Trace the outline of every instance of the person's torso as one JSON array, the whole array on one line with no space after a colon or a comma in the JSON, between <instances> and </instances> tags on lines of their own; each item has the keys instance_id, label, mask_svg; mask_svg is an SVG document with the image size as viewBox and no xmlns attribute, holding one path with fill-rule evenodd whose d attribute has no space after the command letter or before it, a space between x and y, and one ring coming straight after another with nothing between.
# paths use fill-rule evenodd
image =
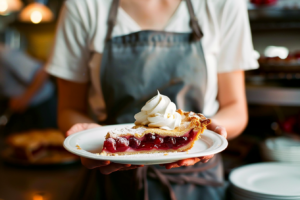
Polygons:
<instances>
[{"instance_id":1,"label":"person's torso","mask_svg":"<svg viewBox=\"0 0 300 200\"><path fill-rule=\"evenodd\" d=\"M168 96L172 102L188 111L203 112L203 105L207 82L207 68L201 42L202 35L201 28L194 17L193 6L189 0L185 0L189 9L189 17L192 30L184 33L180 33L169 31L143 30L122 36L112 36L111 31L114 27L114 21L116 16L119 0L114 0L111 9L108 22L109 26L106 37L105 47L102 55L100 71L98 71L101 85L99 86L102 90L106 106L107 116L106 124L120 124L132 122L134 114L137 113L150 97L159 90L163 94ZM112 184L106 188L110 190L117 188L121 198L128 195L128 191L133 196L140 191L136 184L143 181L145 199L148 199L148 188L151 194L158 193L158 195L153 196L149 199L164 199L165 193L169 193L170 198L175 200L176 196L170 185L171 180L182 178L182 181L174 185L185 183L185 190L192 196L202 196L205 199L220 199L211 197L209 189L205 186L222 186L220 180L222 176L215 167L220 165L220 160L212 165L196 165L189 168L182 168L178 171L165 170L156 166L140 168L136 171L134 176L128 177L128 172L118 174L117 183L115 182L114 175L109 175L109 180ZM159 179L163 184L157 181L152 185L149 179L152 170L156 174L153 179ZM116 192L108 191L106 199L121 199L114 195ZM212 183L201 175L205 176L207 174L214 174L215 176ZM132 184L120 187L120 179L127 182L131 180ZM160 185L165 191L161 192L156 187ZM184 187L180 185L180 188L174 188L177 192ZM203 189L200 195L196 192ZM197 185L197 190L191 191ZM145 182L149 183L149 189ZM126 189L123 191L119 190L122 188ZM190 173L194 172L194 176Z\"/></svg>"},{"instance_id":2,"label":"person's torso","mask_svg":"<svg viewBox=\"0 0 300 200\"><path fill-rule=\"evenodd\" d=\"M108 11L112 1L96 1L92 0L88 2L87 10L92 13L93 17L96 22L91 23L90 18L92 15L83 17L86 21L87 24L91 24L89 36L88 45L91 54L89 62L89 73L91 84L89 102L95 115L97 116L100 121L106 118L105 105L103 98L101 86L101 80L99 80L99 74L100 70L105 37L107 27ZM203 113L208 116L214 115L218 109L218 103L216 98L217 94L217 58L219 46L219 32L218 28L219 26L217 16L216 14L217 10L216 2L212 2L207 0L201 1L192 0L193 6L203 32L204 32L204 36L201 42L203 47L205 57L207 65L207 74L208 80L207 87L207 91L204 98L204 108ZM190 18L185 1L182 1L177 9L165 27L163 31L185 33L191 32L191 29L189 25ZM117 22L112 33L112 37L120 36L140 31L142 30L137 23L120 7L118 11ZM97 8L100 12L95 12Z\"/></svg>"}]
</instances>

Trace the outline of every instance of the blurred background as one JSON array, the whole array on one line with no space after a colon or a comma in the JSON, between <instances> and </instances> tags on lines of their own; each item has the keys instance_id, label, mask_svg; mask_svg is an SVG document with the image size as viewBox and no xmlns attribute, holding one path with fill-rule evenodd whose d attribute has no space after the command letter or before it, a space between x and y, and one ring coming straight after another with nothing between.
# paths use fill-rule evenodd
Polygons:
<instances>
[{"instance_id":1,"label":"blurred background","mask_svg":"<svg viewBox=\"0 0 300 200\"><path fill-rule=\"evenodd\" d=\"M84 176L85 170L80 164L77 158L64 151L62 146L63 134L57 130L56 119L56 90L54 78L47 76L42 69L48 58L52 47L58 15L64 0L0 0L0 147L1 151L0 166L0 200L58 200L73 199ZM260 69L246 72L246 88L249 112L249 124L241 136L230 142L228 149L223 154L225 170L227 176L233 168L247 164L268 161L300 163L300 150L292 150L288 147L300 148L299 140L300 136L300 0L251 0L248 4L249 17L256 56L260 65ZM279 148L286 153L282 157Z\"/></svg>"}]
</instances>

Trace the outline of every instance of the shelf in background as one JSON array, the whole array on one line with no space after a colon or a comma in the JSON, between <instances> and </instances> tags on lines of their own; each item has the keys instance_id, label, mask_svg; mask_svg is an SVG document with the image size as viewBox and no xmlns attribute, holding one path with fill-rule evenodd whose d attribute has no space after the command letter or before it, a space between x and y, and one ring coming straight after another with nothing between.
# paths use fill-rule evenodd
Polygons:
<instances>
[{"instance_id":1,"label":"shelf in background","mask_svg":"<svg viewBox=\"0 0 300 200\"><path fill-rule=\"evenodd\" d=\"M272 105L287 106L300 106L300 88L290 88L266 86L247 86L246 89L246 93L248 104Z\"/></svg>"},{"instance_id":2,"label":"shelf in background","mask_svg":"<svg viewBox=\"0 0 300 200\"><path fill-rule=\"evenodd\" d=\"M287 16L292 16L299 15L300 7L300 1L298 0L277 0L277 3L273 5L258 5L258 6L249 2L248 3L248 9L250 13L250 14L254 14L253 17L255 17L255 14L262 14L266 17L282 17L282 15Z\"/></svg>"},{"instance_id":3,"label":"shelf in background","mask_svg":"<svg viewBox=\"0 0 300 200\"><path fill-rule=\"evenodd\" d=\"M284 30L288 29L292 30L296 30L300 29L300 0L278 0L276 4L271 6L256 6L248 2L248 10L251 27L252 31L275 30Z\"/></svg>"}]
</instances>

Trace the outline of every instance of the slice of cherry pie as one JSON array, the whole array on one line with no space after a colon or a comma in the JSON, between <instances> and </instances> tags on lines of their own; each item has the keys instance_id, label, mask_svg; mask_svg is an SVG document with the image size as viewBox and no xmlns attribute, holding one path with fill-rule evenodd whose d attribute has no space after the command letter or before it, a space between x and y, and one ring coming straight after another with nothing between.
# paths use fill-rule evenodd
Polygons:
<instances>
[{"instance_id":1,"label":"slice of cherry pie","mask_svg":"<svg viewBox=\"0 0 300 200\"><path fill-rule=\"evenodd\" d=\"M6 141L12 150L12 157L22 160L26 160L30 162L34 162L48 155L50 150L54 150L60 152L66 152L63 146L64 136L62 132L58 130L54 129L48 129L44 130L32 130L20 133L17 133L9 136Z\"/></svg>"},{"instance_id":2,"label":"slice of cherry pie","mask_svg":"<svg viewBox=\"0 0 300 200\"><path fill-rule=\"evenodd\" d=\"M176 113L168 112L169 113L165 118L175 119L175 115L180 115L179 117L181 118L180 123L175 129L167 130L171 128L152 127L156 126L155 121L152 124L150 118L150 124L148 121L147 125L143 125L142 121L136 121L136 126L127 128L113 130L108 132L105 140L103 145L103 149L100 155L114 156L123 155L127 155L145 153L154 153L177 152L181 152L186 151L192 148L195 142L205 130L207 125L211 124L211 120L204 117L204 115L191 112L184 112L181 110L177 110ZM157 114L156 117L160 117Z\"/></svg>"}]
</instances>

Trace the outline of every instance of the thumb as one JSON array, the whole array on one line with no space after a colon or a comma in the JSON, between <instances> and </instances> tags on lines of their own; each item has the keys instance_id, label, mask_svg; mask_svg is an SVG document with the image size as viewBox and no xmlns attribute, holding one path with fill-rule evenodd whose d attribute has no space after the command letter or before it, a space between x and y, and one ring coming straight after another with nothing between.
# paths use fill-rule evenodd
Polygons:
<instances>
[{"instance_id":1,"label":"thumb","mask_svg":"<svg viewBox=\"0 0 300 200\"><path fill-rule=\"evenodd\" d=\"M226 138L227 138L227 132L225 128L221 126L217 126L214 131L219 134Z\"/></svg>"},{"instance_id":2,"label":"thumb","mask_svg":"<svg viewBox=\"0 0 300 200\"><path fill-rule=\"evenodd\" d=\"M95 128L101 126L95 123L78 123L74 125L66 132L66 136L68 136L74 134L74 133L89 129Z\"/></svg>"},{"instance_id":3,"label":"thumb","mask_svg":"<svg viewBox=\"0 0 300 200\"><path fill-rule=\"evenodd\" d=\"M76 124L71 127L66 133L66 136L68 136L80 131L84 130L81 123L77 124Z\"/></svg>"}]
</instances>

